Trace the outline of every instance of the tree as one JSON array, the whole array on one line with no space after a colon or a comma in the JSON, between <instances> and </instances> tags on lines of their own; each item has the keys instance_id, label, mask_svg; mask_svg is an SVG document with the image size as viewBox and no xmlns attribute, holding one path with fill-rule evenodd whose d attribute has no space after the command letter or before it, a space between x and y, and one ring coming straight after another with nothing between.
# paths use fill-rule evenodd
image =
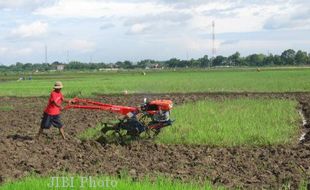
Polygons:
<instances>
[{"instance_id":1,"label":"tree","mask_svg":"<svg viewBox=\"0 0 310 190\"><path fill-rule=\"evenodd\" d=\"M212 66L221 66L226 65L227 61L227 58L223 56L219 56L215 57L215 58L212 63Z\"/></svg>"},{"instance_id":2,"label":"tree","mask_svg":"<svg viewBox=\"0 0 310 190\"><path fill-rule=\"evenodd\" d=\"M283 64L287 65L291 65L295 64L295 51L291 49L287 49L289 50L285 50L281 55L281 58L283 62Z\"/></svg>"},{"instance_id":3,"label":"tree","mask_svg":"<svg viewBox=\"0 0 310 190\"><path fill-rule=\"evenodd\" d=\"M252 66L263 66L265 55L261 54L253 54L246 57L246 59L247 65Z\"/></svg>"},{"instance_id":4,"label":"tree","mask_svg":"<svg viewBox=\"0 0 310 190\"><path fill-rule=\"evenodd\" d=\"M192 60L188 61L188 65L186 66L193 67L199 67L200 66L200 62L198 58L198 60L194 59L190 59Z\"/></svg>"},{"instance_id":5,"label":"tree","mask_svg":"<svg viewBox=\"0 0 310 190\"><path fill-rule=\"evenodd\" d=\"M81 62L77 61L73 61L69 62L69 63L66 67L69 69L77 70L86 69L87 67L87 65Z\"/></svg>"},{"instance_id":6,"label":"tree","mask_svg":"<svg viewBox=\"0 0 310 190\"><path fill-rule=\"evenodd\" d=\"M124 60L123 67L123 68L128 69L133 69L133 65L132 62L131 62L127 60L125 62Z\"/></svg>"},{"instance_id":7,"label":"tree","mask_svg":"<svg viewBox=\"0 0 310 190\"><path fill-rule=\"evenodd\" d=\"M201 67L207 67L211 65L216 66L223 66L227 65L236 66L252 66L281 65L291 65L295 64L299 65L304 64L310 64L310 54L304 51L300 50L296 52L291 49L283 51L281 55L273 55L255 54L249 55L245 57L241 57L239 52L235 52L235 53L227 57L219 55L212 60L208 58L208 55L204 55L203 57L196 59L184 60L180 60L176 58L171 59L166 61L160 61L152 60L148 59L139 61L136 65L129 61L111 63L107 64L103 62L95 63L87 63L76 61L72 61L65 66L66 70L88 70L104 68L121 68L128 69L152 67L168 67L172 68L177 67L190 67L194 68ZM51 64L45 63L25 63L17 62L16 64L8 66L2 65L2 67L0 63L0 71L2 72L13 71L17 72L30 71L46 71L50 70L55 69L57 65L62 64L61 62L55 61Z\"/></svg>"},{"instance_id":8,"label":"tree","mask_svg":"<svg viewBox=\"0 0 310 190\"><path fill-rule=\"evenodd\" d=\"M232 66L237 66L241 65L241 61L240 54L241 53L237 52L228 57L228 64Z\"/></svg>"},{"instance_id":9,"label":"tree","mask_svg":"<svg viewBox=\"0 0 310 190\"><path fill-rule=\"evenodd\" d=\"M179 66L180 60L179 59L173 58L171 59L167 61L166 60L166 65L169 67L179 67L180 65Z\"/></svg>"},{"instance_id":10,"label":"tree","mask_svg":"<svg viewBox=\"0 0 310 190\"><path fill-rule=\"evenodd\" d=\"M23 70L27 71L31 71L32 69L32 63L27 63L23 65Z\"/></svg>"},{"instance_id":11,"label":"tree","mask_svg":"<svg viewBox=\"0 0 310 190\"><path fill-rule=\"evenodd\" d=\"M203 56L203 57L198 59L199 63L200 63L200 67L208 67L210 63L210 61L208 57L208 55L207 55Z\"/></svg>"},{"instance_id":12,"label":"tree","mask_svg":"<svg viewBox=\"0 0 310 190\"><path fill-rule=\"evenodd\" d=\"M137 63L137 67L142 68L151 67L152 65L153 64L157 62L153 60L145 59L147 60L142 60Z\"/></svg>"},{"instance_id":13,"label":"tree","mask_svg":"<svg viewBox=\"0 0 310 190\"><path fill-rule=\"evenodd\" d=\"M276 65L283 65L283 63L281 58L282 57L278 55L274 55L273 58L273 63Z\"/></svg>"},{"instance_id":14,"label":"tree","mask_svg":"<svg viewBox=\"0 0 310 190\"><path fill-rule=\"evenodd\" d=\"M123 62L119 61L115 63L115 66L119 68L122 68L123 66Z\"/></svg>"},{"instance_id":15,"label":"tree","mask_svg":"<svg viewBox=\"0 0 310 190\"><path fill-rule=\"evenodd\" d=\"M274 56L271 54L269 54L269 55L265 57L263 61L263 65L274 65L275 64L274 60Z\"/></svg>"},{"instance_id":16,"label":"tree","mask_svg":"<svg viewBox=\"0 0 310 190\"><path fill-rule=\"evenodd\" d=\"M306 52L299 50L298 50L295 56L295 60L296 64L306 64L308 60L307 52Z\"/></svg>"}]
</instances>

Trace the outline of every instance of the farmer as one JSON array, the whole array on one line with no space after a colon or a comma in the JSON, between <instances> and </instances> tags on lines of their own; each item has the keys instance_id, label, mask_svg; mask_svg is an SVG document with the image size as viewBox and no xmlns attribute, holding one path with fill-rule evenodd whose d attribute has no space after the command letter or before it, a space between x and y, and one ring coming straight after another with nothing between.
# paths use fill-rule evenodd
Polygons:
<instances>
[{"instance_id":1,"label":"farmer","mask_svg":"<svg viewBox=\"0 0 310 190\"><path fill-rule=\"evenodd\" d=\"M61 111L63 108L61 105L64 100L64 96L62 95L61 90L63 86L62 82L58 81L54 84L53 90L50 95L47 106L44 111L42 119L40 128L38 133L37 136L38 137L43 133L43 129L49 129L52 125L57 128L58 128L61 135L63 139L65 139L64 130L64 126L60 119L60 115Z\"/></svg>"}]
</instances>

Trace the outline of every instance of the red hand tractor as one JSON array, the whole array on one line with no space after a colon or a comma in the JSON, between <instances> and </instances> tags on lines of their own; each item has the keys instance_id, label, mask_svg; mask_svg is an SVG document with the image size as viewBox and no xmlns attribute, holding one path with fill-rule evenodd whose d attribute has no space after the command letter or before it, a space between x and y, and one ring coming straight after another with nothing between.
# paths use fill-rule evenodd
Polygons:
<instances>
[{"instance_id":1,"label":"red hand tractor","mask_svg":"<svg viewBox=\"0 0 310 190\"><path fill-rule=\"evenodd\" d=\"M105 134L109 131L111 131L118 135L122 139L124 136L137 137L144 133L148 138L152 138L158 135L163 127L172 125L173 122L170 118L170 112L173 106L172 100L161 100L147 101L145 97L144 102L140 107L132 107L107 104L90 100L77 98L73 98L65 108L66 109L83 109L102 110L110 112L119 114L123 116L118 122L114 124L108 123L104 123L104 127L100 130Z\"/></svg>"}]
</instances>

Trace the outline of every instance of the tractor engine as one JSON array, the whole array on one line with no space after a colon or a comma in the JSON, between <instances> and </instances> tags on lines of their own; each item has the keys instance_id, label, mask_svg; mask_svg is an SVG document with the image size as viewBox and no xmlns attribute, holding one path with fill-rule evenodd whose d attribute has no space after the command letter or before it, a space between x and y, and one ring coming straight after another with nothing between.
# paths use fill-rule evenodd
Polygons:
<instances>
[{"instance_id":1,"label":"tractor engine","mask_svg":"<svg viewBox=\"0 0 310 190\"><path fill-rule=\"evenodd\" d=\"M145 112L148 116L149 115L153 122L157 122L162 123L170 121L170 110L172 109L173 105L172 101L170 100L153 100L155 101L148 102L144 104L141 108L141 110Z\"/></svg>"}]
</instances>

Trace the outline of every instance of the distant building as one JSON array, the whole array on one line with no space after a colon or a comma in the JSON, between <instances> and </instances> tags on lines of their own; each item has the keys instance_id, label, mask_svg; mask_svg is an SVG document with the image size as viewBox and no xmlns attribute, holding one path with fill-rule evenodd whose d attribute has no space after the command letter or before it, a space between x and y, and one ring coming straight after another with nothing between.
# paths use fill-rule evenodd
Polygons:
<instances>
[{"instance_id":1,"label":"distant building","mask_svg":"<svg viewBox=\"0 0 310 190\"><path fill-rule=\"evenodd\" d=\"M100 68L99 71L115 71L119 70L119 68Z\"/></svg>"},{"instance_id":2,"label":"distant building","mask_svg":"<svg viewBox=\"0 0 310 190\"><path fill-rule=\"evenodd\" d=\"M158 64L149 64L144 68L148 70L149 69L159 69L160 67L160 65Z\"/></svg>"},{"instance_id":3,"label":"distant building","mask_svg":"<svg viewBox=\"0 0 310 190\"><path fill-rule=\"evenodd\" d=\"M63 71L64 70L64 66L66 65L59 64L61 65L57 65L56 68L57 71Z\"/></svg>"}]
</instances>

